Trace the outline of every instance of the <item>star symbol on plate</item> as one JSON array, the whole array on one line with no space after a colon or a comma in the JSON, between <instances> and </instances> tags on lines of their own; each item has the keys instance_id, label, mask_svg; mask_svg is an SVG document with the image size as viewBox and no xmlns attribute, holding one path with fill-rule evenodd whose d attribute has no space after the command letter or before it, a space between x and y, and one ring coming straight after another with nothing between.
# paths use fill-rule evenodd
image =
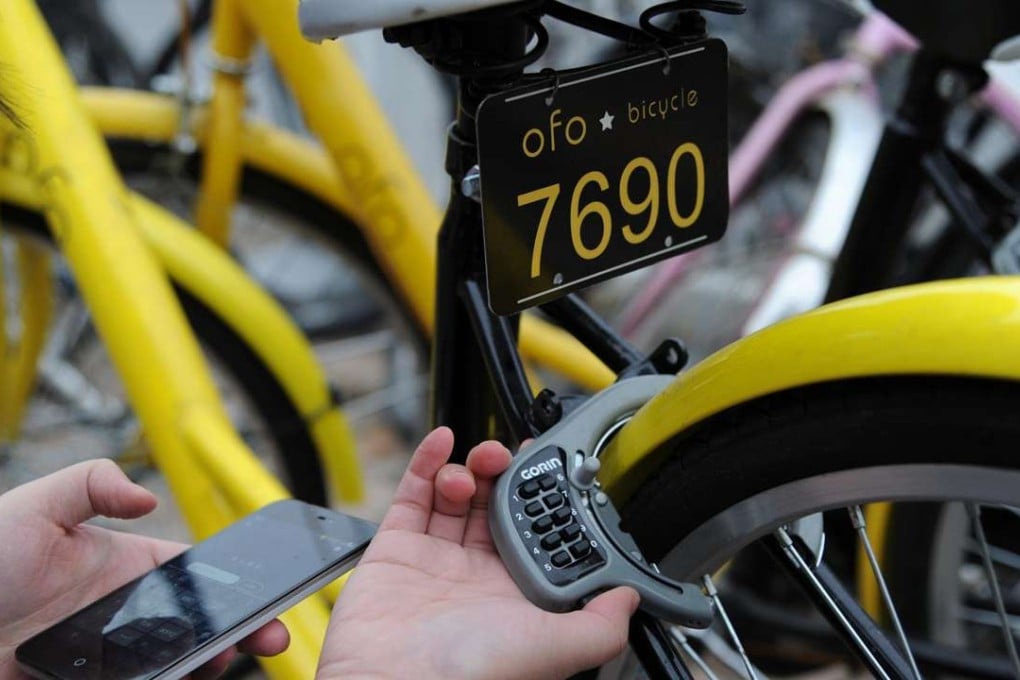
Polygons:
<instances>
[{"instance_id":1,"label":"star symbol on plate","mask_svg":"<svg viewBox=\"0 0 1020 680\"><path fill-rule=\"evenodd\" d=\"M611 115L607 110L604 114L599 120L602 126L602 131L613 130L613 123L615 116Z\"/></svg>"}]
</instances>

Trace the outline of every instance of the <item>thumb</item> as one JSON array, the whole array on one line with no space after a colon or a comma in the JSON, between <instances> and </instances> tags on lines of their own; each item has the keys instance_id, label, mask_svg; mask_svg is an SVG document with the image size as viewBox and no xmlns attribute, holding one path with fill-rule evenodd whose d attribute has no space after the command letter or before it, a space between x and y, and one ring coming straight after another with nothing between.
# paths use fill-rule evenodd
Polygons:
<instances>
[{"instance_id":1,"label":"thumb","mask_svg":"<svg viewBox=\"0 0 1020 680\"><path fill-rule=\"evenodd\" d=\"M157 499L152 493L129 480L120 468L109 459L99 459L76 464L29 483L15 490L26 504L65 529L70 529L96 516L124 519L136 518L151 512L157 504Z\"/></svg>"},{"instance_id":2,"label":"thumb","mask_svg":"<svg viewBox=\"0 0 1020 680\"><path fill-rule=\"evenodd\" d=\"M571 668L576 672L607 663L625 650L627 644L629 621L641 601L638 594L634 589L627 587L619 587L601 594L589 602L583 609L563 615L574 620L569 624L575 634L573 644L568 646L574 651Z\"/></svg>"},{"instance_id":3,"label":"thumb","mask_svg":"<svg viewBox=\"0 0 1020 680\"><path fill-rule=\"evenodd\" d=\"M635 589L628 587L617 587L592 599L581 611L599 614L616 625L622 625L625 629L628 625L630 617L635 613L640 603L640 597Z\"/></svg>"}]
</instances>

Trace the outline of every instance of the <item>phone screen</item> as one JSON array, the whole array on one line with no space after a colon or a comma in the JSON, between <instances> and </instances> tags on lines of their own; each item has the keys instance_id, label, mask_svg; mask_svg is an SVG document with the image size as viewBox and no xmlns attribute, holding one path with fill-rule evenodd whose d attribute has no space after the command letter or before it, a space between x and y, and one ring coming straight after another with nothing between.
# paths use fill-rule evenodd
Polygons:
<instances>
[{"instance_id":1,"label":"phone screen","mask_svg":"<svg viewBox=\"0 0 1020 680\"><path fill-rule=\"evenodd\" d=\"M291 598L309 584L346 562L354 563L375 533L375 524L292 500L274 503L232 525L138 579L122 587L21 645L17 651L18 660L32 671L48 677L122 679L150 677L182 661L259 614Z\"/></svg>"}]
</instances>

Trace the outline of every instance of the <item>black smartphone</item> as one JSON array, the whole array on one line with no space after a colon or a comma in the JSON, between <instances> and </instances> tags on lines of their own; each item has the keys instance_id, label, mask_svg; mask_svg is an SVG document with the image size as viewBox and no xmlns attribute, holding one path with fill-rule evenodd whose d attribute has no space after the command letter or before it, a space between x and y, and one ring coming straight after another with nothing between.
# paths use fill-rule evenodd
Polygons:
<instances>
[{"instance_id":1,"label":"black smartphone","mask_svg":"<svg viewBox=\"0 0 1020 680\"><path fill-rule=\"evenodd\" d=\"M294 500L275 502L233 524L148 573L109 594L18 646L15 658L26 672L40 678L124 680L139 678L181 678L354 566L376 531L373 523Z\"/></svg>"}]
</instances>

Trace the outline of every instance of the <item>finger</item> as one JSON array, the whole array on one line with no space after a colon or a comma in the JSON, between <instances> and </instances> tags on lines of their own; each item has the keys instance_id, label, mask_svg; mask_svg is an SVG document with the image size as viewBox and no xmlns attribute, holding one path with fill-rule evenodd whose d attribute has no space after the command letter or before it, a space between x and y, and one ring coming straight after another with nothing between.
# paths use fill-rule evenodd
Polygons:
<instances>
[{"instance_id":1,"label":"finger","mask_svg":"<svg viewBox=\"0 0 1020 680\"><path fill-rule=\"evenodd\" d=\"M493 480L507 468L511 461L510 453L503 445L493 441L489 441L478 445L471 450L466 461L467 468L474 476L476 487L474 495L471 499L464 535L463 544L467 547L482 549L492 549L493 545L488 523L488 508Z\"/></svg>"},{"instance_id":2,"label":"finger","mask_svg":"<svg viewBox=\"0 0 1020 680\"><path fill-rule=\"evenodd\" d=\"M451 541L459 545L463 540L471 499L476 487L473 476L463 465L447 464L437 474L435 488L433 511L430 517L426 533L431 536Z\"/></svg>"},{"instance_id":3,"label":"finger","mask_svg":"<svg viewBox=\"0 0 1020 680\"><path fill-rule=\"evenodd\" d=\"M631 616L635 613L640 603L640 596L633 588L622 586L613 589L599 595L591 600L581 611L601 616L607 620L614 626L627 625Z\"/></svg>"},{"instance_id":4,"label":"finger","mask_svg":"<svg viewBox=\"0 0 1020 680\"><path fill-rule=\"evenodd\" d=\"M213 679L217 678L224 673L232 660L237 656L237 652L233 647L219 654L192 672L191 677L194 680L200 680Z\"/></svg>"},{"instance_id":5,"label":"finger","mask_svg":"<svg viewBox=\"0 0 1020 680\"><path fill-rule=\"evenodd\" d=\"M403 530L421 533L426 531L432 512L435 480L436 476L448 459L453 449L453 434L448 428L440 427L428 434L415 451L396 490L392 505L380 524L379 532L391 530Z\"/></svg>"},{"instance_id":6,"label":"finger","mask_svg":"<svg viewBox=\"0 0 1020 680\"><path fill-rule=\"evenodd\" d=\"M273 656L281 653L289 647L290 637L289 632L284 624L278 618L270 622L243 640L238 645L238 649L244 653L257 656Z\"/></svg>"},{"instance_id":7,"label":"finger","mask_svg":"<svg viewBox=\"0 0 1020 680\"><path fill-rule=\"evenodd\" d=\"M15 490L25 497L34 509L65 529L70 529L96 516L126 519L133 519L149 513L156 507L157 499L151 492L130 481L119 467L107 458L75 464L27 484Z\"/></svg>"},{"instance_id":8,"label":"finger","mask_svg":"<svg viewBox=\"0 0 1020 680\"><path fill-rule=\"evenodd\" d=\"M566 676L607 663L625 650L627 644L629 621L639 604L640 599L636 591L628 587L619 587L602 594L590 601L583 609L562 615L565 620L560 622L562 629L570 631L571 641L560 640L559 650L566 653L568 666L562 670Z\"/></svg>"}]
</instances>

